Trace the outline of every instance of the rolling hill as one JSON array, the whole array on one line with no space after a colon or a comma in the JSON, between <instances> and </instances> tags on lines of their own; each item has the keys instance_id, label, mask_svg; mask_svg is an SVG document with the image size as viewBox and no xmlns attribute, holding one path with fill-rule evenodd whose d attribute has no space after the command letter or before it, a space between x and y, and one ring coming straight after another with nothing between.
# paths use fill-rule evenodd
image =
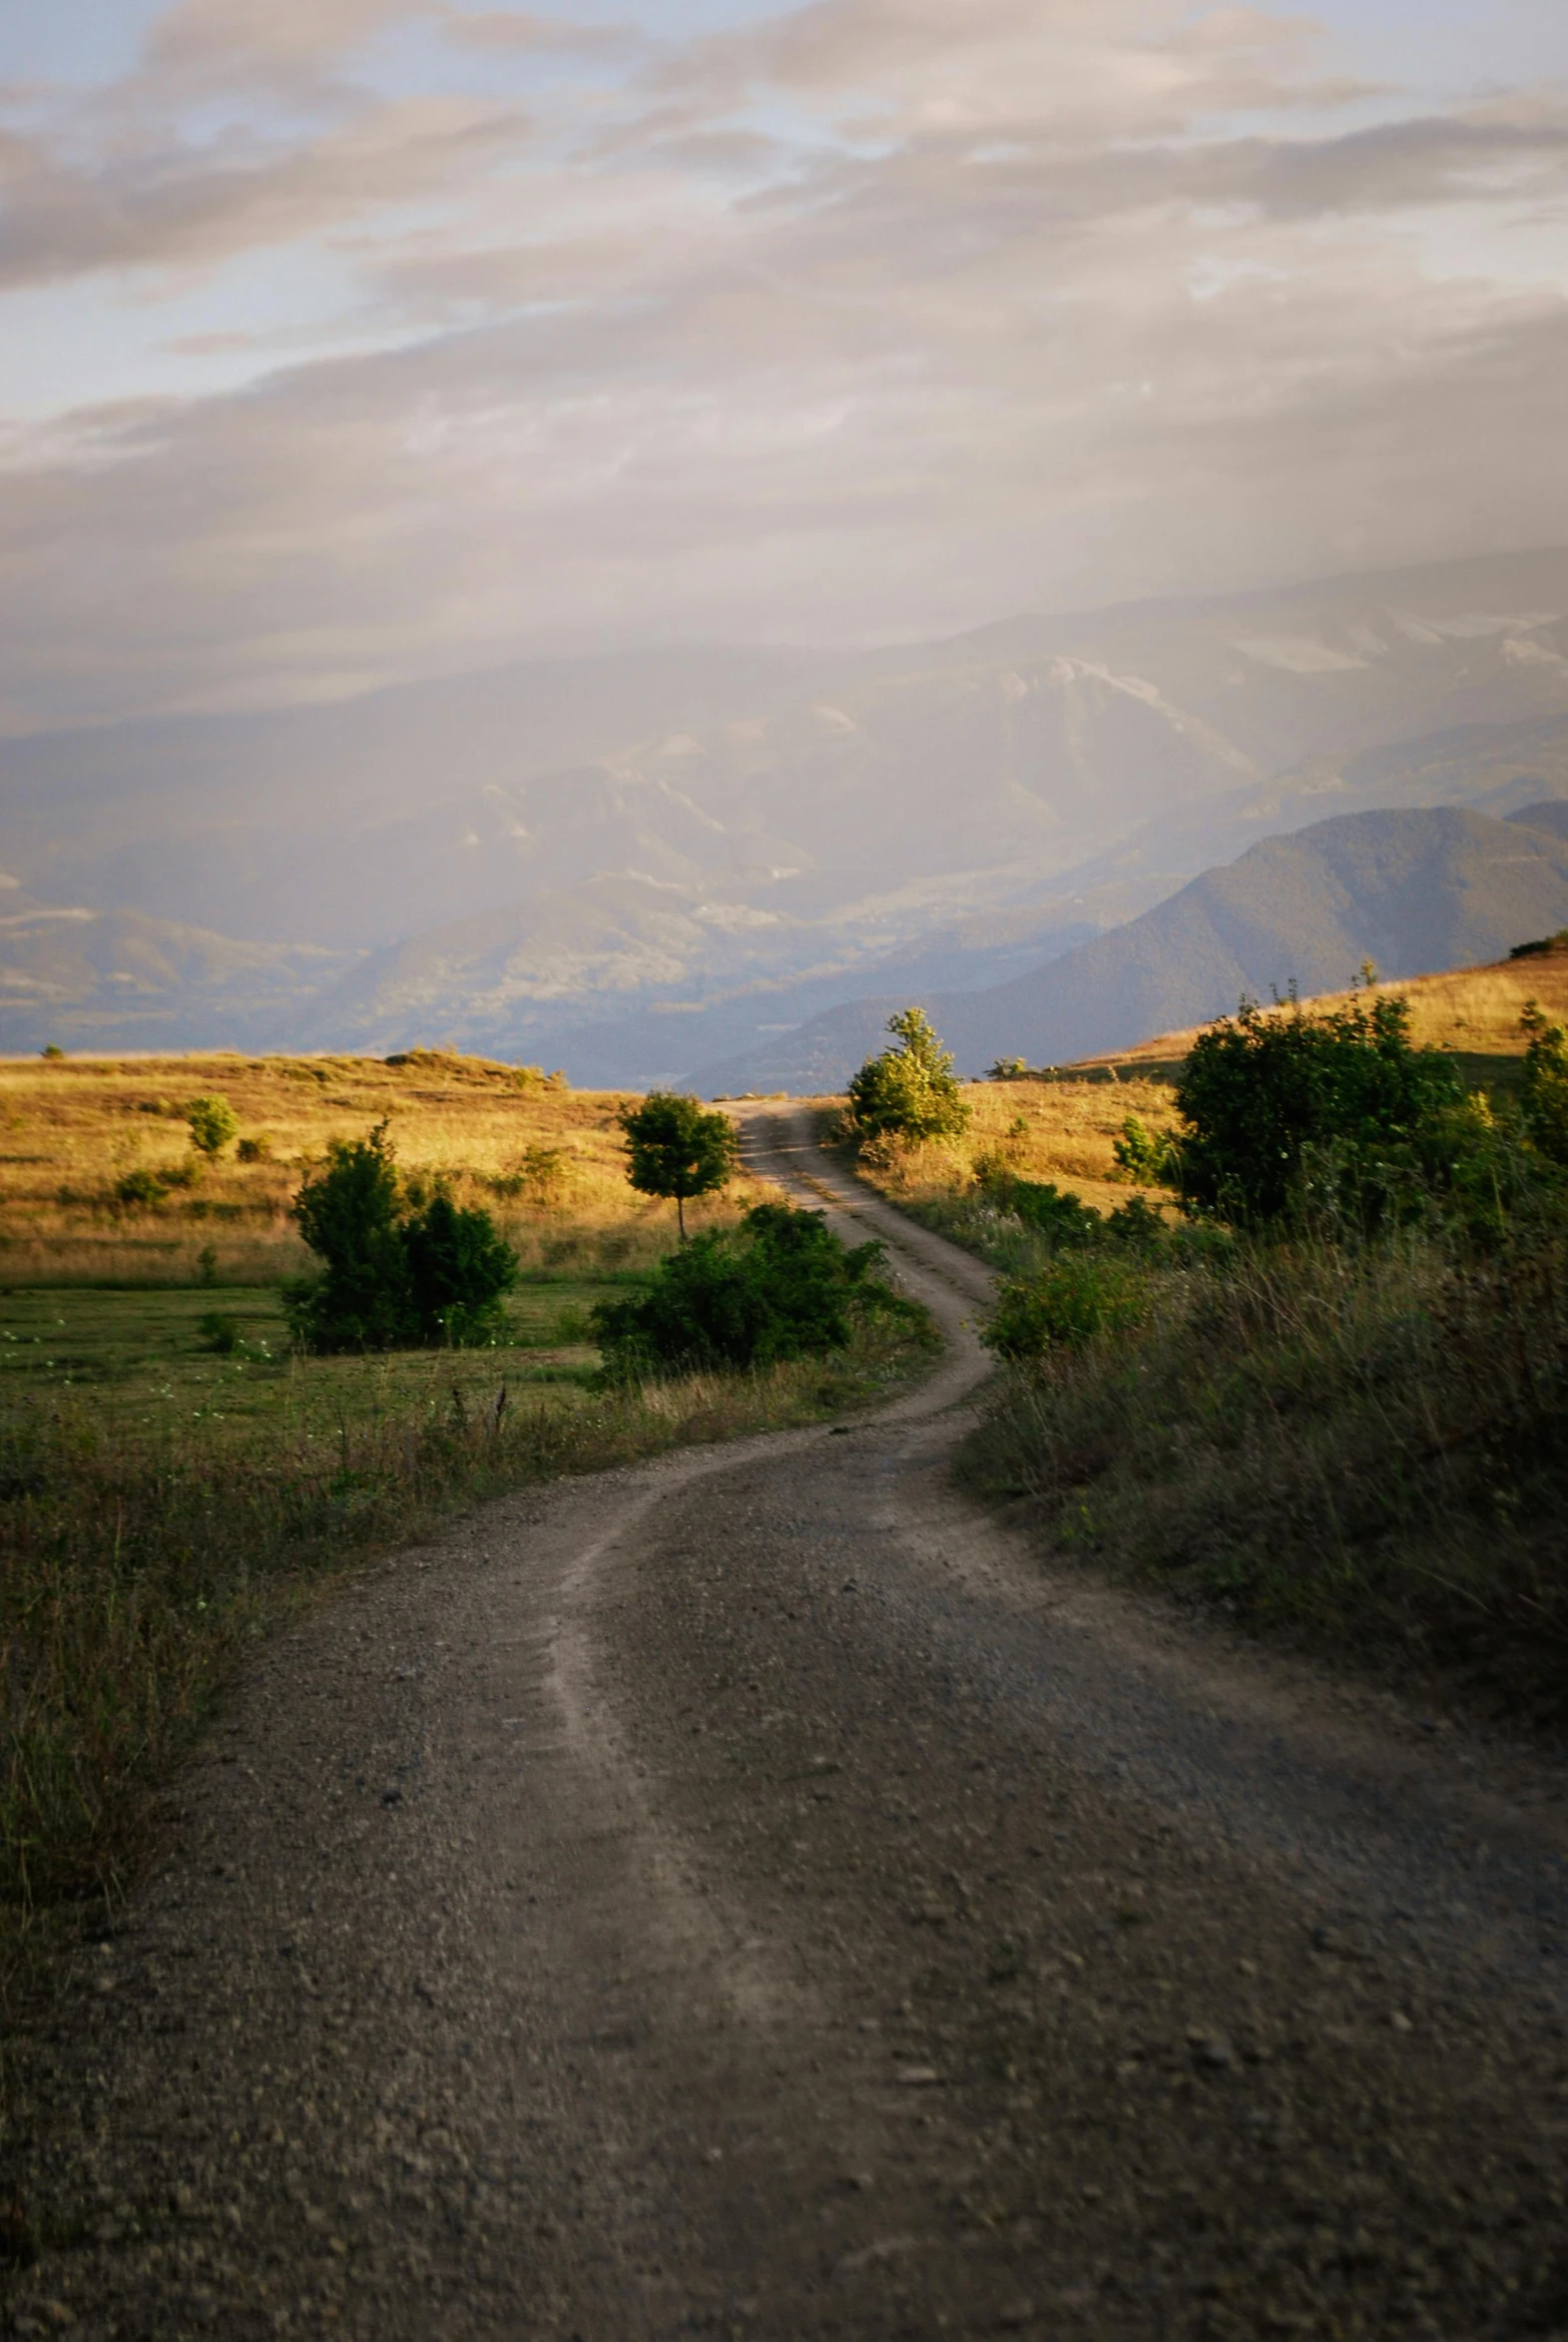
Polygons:
<instances>
[{"instance_id":1,"label":"rolling hill","mask_svg":"<svg viewBox=\"0 0 1568 2342\"><path fill-rule=\"evenodd\" d=\"M1044 1065L1128 1050L1148 1036L1231 1012L1243 994L1266 1000L1295 984L1304 995L1338 990L1367 959L1387 978L1499 960L1514 943L1568 925L1568 817L1553 803L1498 820L1458 808L1345 815L1255 846L1232 864L1205 874L1155 908L1011 982L971 994L931 993L925 1003L965 1074L1007 1055ZM712 1092L758 1089L835 1090L878 1039L885 1016L899 1000L848 1003L745 1058L700 1069L694 1083Z\"/></svg>"}]
</instances>

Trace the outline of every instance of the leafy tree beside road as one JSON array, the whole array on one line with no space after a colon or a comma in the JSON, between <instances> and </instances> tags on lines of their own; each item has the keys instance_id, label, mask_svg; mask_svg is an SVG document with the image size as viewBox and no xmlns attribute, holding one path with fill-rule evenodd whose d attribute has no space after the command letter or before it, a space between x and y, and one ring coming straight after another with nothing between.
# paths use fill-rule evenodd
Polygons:
<instances>
[{"instance_id":1,"label":"leafy tree beside road","mask_svg":"<svg viewBox=\"0 0 1568 2342\"><path fill-rule=\"evenodd\" d=\"M950 1051L945 1050L922 1009L912 1005L888 1019L887 1029L897 1043L863 1064L848 1085L848 1121L856 1139L863 1141L885 1136L914 1140L959 1134L970 1121L970 1110L960 1094Z\"/></svg>"},{"instance_id":2,"label":"leafy tree beside road","mask_svg":"<svg viewBox=\"0 0 1568 2342\"><path fill-rule=\"evenodd\" d=\"M739 1141L734 1125L725 1113L704 1108L697 1099L683 1094L655 1091L618 1118L628 1141L630 1185L639 1192L677 1202L681 1242L686 1242L684 1202L722 1189L734 1174L739 1162Z\"/></svg>"}]
</instances>

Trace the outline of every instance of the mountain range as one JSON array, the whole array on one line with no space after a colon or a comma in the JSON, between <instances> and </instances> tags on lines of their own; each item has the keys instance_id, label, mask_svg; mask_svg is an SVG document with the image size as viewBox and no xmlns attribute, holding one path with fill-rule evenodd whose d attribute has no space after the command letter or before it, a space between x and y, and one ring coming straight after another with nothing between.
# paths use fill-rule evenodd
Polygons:
<instances>
[{"instance_id":1,"label":"mountain range","mask_svg":"<svg viewBox=\"0 0 1568 2342\"><path fill-rule=\"evenodd\" d=\"M160 721L0 742L0 863L16 882L0 933L0 1045L390 1048L428 1040L563 1065L580 1082L648 1084L735 1065L846 1001L992 992L1090 944L1260 839L1370 809L1473 805L1491 817L1568 791L1568 549L1548 549L1239 595L1007 621L949 641L866 652L684 650L442 678L323 707Z\"/></svg>"},{"instance_id":2,"label":"mountain range","mask_svg":"<svg viewBox=\"0 0 1568 2342\"><path fill-rule=\"evenodd\" d=\"M1240 1001L1343 989L1367 962L1388 979L1501 959L1515 943L1568 928L1568 799L1520 810L1503 822L1458 808L1350 814L1257 844L1232 864L1205 874L1155 908L1011 982L976 992L926 995L924 1004L963 1072L974 1075L1005 1056L1042 1066L1118 1052L1161 1030L1193 1026L1234 1011ZM865 1056L881 1046L886 1017L903 1000L851 1002L818 1017L767 1049L702 1070L697 1085L721 1095L750 1089L836 1092Z\"/></svg>"}]
</instances>

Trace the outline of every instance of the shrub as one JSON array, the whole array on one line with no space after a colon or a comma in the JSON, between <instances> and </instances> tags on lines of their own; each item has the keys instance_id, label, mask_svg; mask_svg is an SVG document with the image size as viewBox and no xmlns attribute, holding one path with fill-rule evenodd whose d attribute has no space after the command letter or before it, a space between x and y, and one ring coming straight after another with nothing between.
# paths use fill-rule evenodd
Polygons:
<instances>
[{"instance_id":1,"label":"shrub","mask_svg":"<svg viewBox=\"0 0 1568 2342\"><path fill-rule=\"evenodd\" d=\"M438 1192L420 1212L407 1219L400 1232L407 1263L412 1324L417 1341L468 1347L494 1342L504 1328L503 1296L517 1284L518 1257L497 1233L488 1215L480 1209L458 1209L446 1194Z\"/></svg>"},{"instance_id":2,"label":"shrub","mask_svg":"<svg viewBox=\"0 0 1568 2342\"><path fill-rule=\"evenodd\" d=\"M545 1211L559 1203L569 1174L570 1159L566 1149L535 1143L525 1149L513 1172L502 1175L492 1182L495 1192L512 1197L526 1197L534 1208Z\"/></svg>"},{"instance_id":3,"label":"shrub","mask_svg":"<svg viewBox=\"0 0 1568 2342\"><path fill-rule=\"evenodd\" d=\"M1180 1163L1179 1142L1172 1131L1151 1132L1137 1116L1129 1116L1123 1123L1121 1136L1113 1142L1113 1154L1120 1169L1127 1178L1141 1184L1177 1187L1180 1183Z\"/></svg>"},{"instance_id":4,"label":"shrub","mask_svg":"<svg viewBox=\"0 0 1568 2342\"><path fill-rule=\"evenodd\" d=\"M597 1306L591 1320L609 1379L619 1381L716 1368L746 1369L840 1350L848 1346L856 1317L869 1313L916 1315L873 1274L884 1252L877 1242L847 1249L818 1214L770 1203L750 1210L738 1231L700 1235L663 1263L652 1289L640 1298Z\"/></svg>"},{"instance_id":5,"label":"shrub","mask_svg":"<svg viewBox=\"0 0 1568 2342\"><path fill-rule=\"evenodd\" d=\"M885 1136L911 1141L959 1134L970 1121L970 1109L961 1097L952 1071L953 1057L943 1047L921 1008L911 1006L889 1018L886 1028L898 1042L863 1064L848 1084L847 1120L852 1137L861 1142Z\"/></svg>"},{"instance_id":6,"label":"shrub","mask_svg":"<svg viewBox=\"0 0 1568 2342\"><path fill-rule=\"evenodd\" d=\"M322 1275L284 1288L284 1307L293 1333L306 1349L318 1352L388 1349L414 1339L412 1283L400 1222L401 1195L393 1154L383 1121L363 1140L332 1143L325 1168L303 1182L291 1209L305 1244L325 1263Z\"/></svg>"},{"instance_id":7,"label":"shrub","mask_svg":"<svg viewBox=\"0 0 1568 2342\"><path fill-rule=\"evenodd\" d=\"M198 1323L198 1330L205 1348L221 1356L232 1356L242 1347L241 1327L233 1317L216 1311L203 1313Z\"/></svg>"},{"instance_id":8,"label":"shrub","mask_svg":"<svg viewBox=\"0 0 1568 2342\"><path fill-rule=\"evenodd\" d=\"M1081 1349L1099 1336L1126 1332L1140 1321L1146 1305L1146 1287L1137 1265L1129 1257L1103 1253L1065 1252L1034 1275L1005 1282L981 1338L1000 1357L1015 1364L1036 1361L1056 1349Z\"/></svg>"},{"instance_id":9,"label":"shrub","mask_svg":"<svg viewBox=\"0 0 1568 2342\"><path fill-rule=\"evenodd\" d=\"M652 1092L638 1106L624 1111L619 1119L628 1143L630 1185L640 1192L677 1202L681 1241L685 1242L684 1203L688 1200L724 1188L733 1174L739 1161L739 1138L728 1115L704 1108L696 1098L672 1092Z\"/></svg>"},{"instance_id":10,"label":"shrub","mask_svg":"<svg viewBox=\"0 0 1568 2342\"><path fill-rule=\"evenodd\" d=\"M501 1329L501 1298L517 1282L518 1260L483 1211L461 1209L439 1188L427 1195L420 1183L402 1186L383 1121L364 1140L333 1143L324 1169L304 1182L291 1208L305 1242L325 1264L321 1275L284 1288L284 1305L294 1337L312 1352L359 1351L434 1344L465 1347L492 1342Z\"/></svg>"},{"instance_id":11,"label":"shrub","mask_svg":"<svg viewBox=\"0 0 1568 2342\"><path fill-rule=\"evenodd\" d=\"M1534 1001L1527 1003L1521 1022L1528 1036L1520 1103L1525 1129L1536 1148L1557 1166L1568 1169L1568 1038L1561 1027L1547 1021Z\"/></svg>"},{"instance_id":12,"label":"shrub","mask_svg":"<svg viewBox=\"0 0 1568 2342\"><path fill-rule=\"evenodd\" d=\"M221 1094L198 1096L191 1100L186 1110L186 1119L190 1128L193 1146L203 1155L216 1158L236 1136L239 1127L237 1118L226 1097Z\"/></svg>"},{"instance_id":13,"label":"shrub","mask_svg":"<svg viewBox=\"0 0 1568 2342\"><path fill-rule=\"evenodd\" d=\"M115 1200L121 1207L128 1209L153 1208L165 1201L168 1190L164 1180L148 1168L138 1167L128 1171L116 1180L113 1191Z\"/></svg>"},{"instance_id":14,"label":"shrub","mask_svg":"<svg viewBox=\"0 0 1568 2342\"><path fill-rule=\"evenodd\" d=\"M1017 1177L993 1159L983 1167L980 1183L985 1194L1002 1209L1011 1212L1023 1225L1044 1238L1052 1248L1082 1246L1093 1242L1103 1229L1100 1213L1050 1182L1037 1182Z\"/></svg>"},{"instance_id":15,"label":"shrub","mask_svg":"<svg viewBox=\"0 0 1568 2342\"><path fill-rule=\"evenodd\" d=\"M268 1134L262 1133L239 1139L237 1155L240 1162L250 1164L261 1163L270 1160L271 1144Z\"/></svg>"},{"instance_id":16,"label":"shrub","mask_svg":"<svg viewBox=\"0 0 1568 2342\"><path fill-rule=\"evenodd\" d=\"M1464 1130L1452 1120L1464 1097L1456 1070L1439 1052L1411 1047L1407 1002L1387 995L1318 1017L1307 1017L1294 1002L1291 1014L1267 1015L1251 1001L1201 1033L1189 1056L1175 1098L1186 1126L1179 1150L1182 1193L1187 1204L1244 1225L1263 1225L1298 1209L1303 1199L1304 1159L1313 1149L1322 1188L1325 1166L1365 1218L1376 1219L1385 1212L1398 1174L1424 1168L1440 1176Z\"/></svg>"}]
</instances>

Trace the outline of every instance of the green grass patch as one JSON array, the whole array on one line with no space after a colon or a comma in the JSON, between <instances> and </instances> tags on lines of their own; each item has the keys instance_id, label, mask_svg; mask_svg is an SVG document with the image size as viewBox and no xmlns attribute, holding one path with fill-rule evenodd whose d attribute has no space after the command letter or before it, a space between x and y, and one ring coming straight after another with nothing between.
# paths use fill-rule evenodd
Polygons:
<instances>
[{"instance_id":1,"label":"green grass patch","mask_svg":"<svg viewBox=\"0 0 1568 2342\"><path fill-rule=\"evenodd\" d=\"M508 1300L506 1344L495 1349L303 1359L292 1350L278 1294L268 1287L134 1288L97 1292L72 1287L9 1293L0 1298L0 1419L29 1402L87 1409L93 1424L123 1440L166 1437L184 1425L199 1422L212 1431L335 1423L344 1410L356 1422L458 1388L493 1391L499 1376L513 1382L580 1381L597 1363L588 1326L593 1307L642 1288L642 1276L554 1276L531 1278Z\"/></svg>"}]
</instances>

